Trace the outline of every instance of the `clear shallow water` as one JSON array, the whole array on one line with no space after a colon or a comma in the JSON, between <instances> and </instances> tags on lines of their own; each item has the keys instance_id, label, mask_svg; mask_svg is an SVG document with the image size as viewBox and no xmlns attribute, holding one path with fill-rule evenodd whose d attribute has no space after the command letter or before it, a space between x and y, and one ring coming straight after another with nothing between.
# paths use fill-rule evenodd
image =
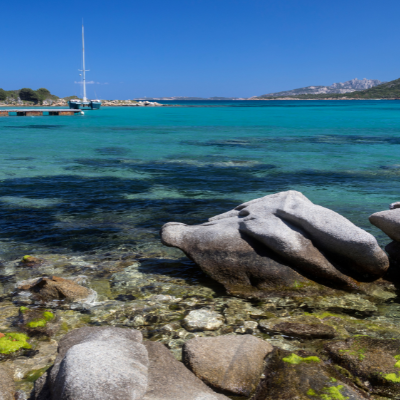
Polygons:
<instances>
[{"instance_id":1,"label":"clear shallow water","mask_svg":"<svg viewBox=\"0 0 400 400\"><path fill-rule=\"evenodd\" d=\"M158 231L163 223L174 220L189 223L199 223L244 201L280 191L292 189L301 191L314 202L333 209L376 235L383 245L390 240L369 225L368 217L371 213L388 208L389 203L400 200L400 101L291 101L233 102L178 102L184 107L140 108L106 108L74 117L6 117L0 119L0 258L7 259L26 253L50 251L59 252L84 251L100 248L114 248L124 244L145 252L155 253L163 251L158 239Z\"/></svg>"}]
</instances>

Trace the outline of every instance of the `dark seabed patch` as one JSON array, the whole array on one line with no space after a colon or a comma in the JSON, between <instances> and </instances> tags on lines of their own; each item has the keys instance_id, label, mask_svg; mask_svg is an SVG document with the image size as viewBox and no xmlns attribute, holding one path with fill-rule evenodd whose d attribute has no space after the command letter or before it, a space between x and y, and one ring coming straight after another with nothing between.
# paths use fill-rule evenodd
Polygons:
<instances>
[{"instance_id":1,"label":"dark seabed patch","mask_svg":"<svg viewBox=\"0 0 400 400\"><path fill-rule=\"evenodd\" d=\"M344 145L348 144L367 145L387 144L394 145L400 144L400 136L375 136L353 135L335 135L295 136L255 137L243 139L213 140L202 141L200 140L186 140L181 142L182 145L206 146L223 147L244 147L255 148L261 145L278 144L299 144L303 143L312 144L321 144ZM400 135L400 131L396 132Z\"/></svg>"},{"instance_id":2,"label":"dark seabed patch","mask_svg":"<svg viewBox=\"0 0 400 400\"><path fill-rule=\"evenodd\" d=\"M43 125L27 125L9 126L4 126L4 128L13 129L52 129L63 128L67 126L65 125L45 125L41 124Z\"/></svg>"},{"instance_id":3,"label":"dark seabed patch","mask_svg":"<svg viewBox=\"0 0 400 400\"><path fill-rule=\"evenodd\" d=\"M96 148L94 151L99 154L109 156L107 155L116 156L123 156L128 154L132 151L128 148L114 146L116 147L106 147Z\"/></svg>"}]
</instances>

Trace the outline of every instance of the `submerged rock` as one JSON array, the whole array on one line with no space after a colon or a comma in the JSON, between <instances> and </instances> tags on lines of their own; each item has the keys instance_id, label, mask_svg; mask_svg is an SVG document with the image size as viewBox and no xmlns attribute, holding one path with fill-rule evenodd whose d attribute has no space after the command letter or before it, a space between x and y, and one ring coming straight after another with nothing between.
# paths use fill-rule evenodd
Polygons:
<instances>
[{"instance_id":1,"label":"submerged rock","mask_svg":"<svg viewBox=\"0 0 400 400\"><path fill-rule=\"evenodd\" d=\"M294 320L290 318L285 319L273 318L271 319L258 321L261 330L269 334L279 334L291 337L295 337L307 339L332 339L337 335L335 329L331 326L323 324L316 318L306 318Z\"/></svg>"},{"instance_id":2,"label":"submerged rock","mask_svg":"<svg viewBox=\"0 0 400 400\"><path fill-rule=\"evenodd\" d=\"M318 291L317 283L350 291L360 291L360 284L356 281L369 281L383 275L389 267L389 261L374 237L335 212L314 204L299 192L289 191L271 195L245 203L226 213L210 218L209 222L199 225L190 226L180 223L171 222L164 225L161 231L162 242L166 245L180 248L208 274L224 285L230 293L263 298L268 292L279 290L287 293L301 289L307 292Z\"/></svg>"},{"instance_id":3,"label":"submerged rock","mask_svg":"<svg viewBox=\"0 0 400 400\"><path fill-rule=\"evenodd\" d=\"M163 344L155 342L145 342L149 357L148 388L142 400L230 400L223 395L215 393L181 363L175 359L167 348Z\"/></svg>"},{"instance_id":4,"label":"submerged rock","mask_svg":"<svg viewBox=\"0 0 400 400\"><path fill-rule=\"evenodd\" d=\"M30 335L40 335L51 336L55 334L58 330L60 326L60 322L54 313L49 310L37 309L30 309L26 307L20 307L20 309L18 321L18 325L22 331L26 331Z\"/></svg>"},{"instance_id":5,"label":"submerged rock","mask_svg":"<svg viewBox=\"0 0 400 400\"><path fill-rule=\"evenodd\" d=\"M51 278L46 277L32 280L33 281L22 282L18 287L19 290L23 290L31 292L34 298L45 302L49 302L55 300L62 300L72 302L85 300L92 294L91 290L78 284L72 280L54 276Z\"/></svg>"},{"instance_id":6,"label":"submerged rock","mask_svg":"<svg viewBox=\"0 0 400 400\"><path fill-rule=\"evenodd\" d=\"M260 384L251 400L308 400L324 399L329 400L365 400L370 399L370 397L341 375L332 367L326 364L317 356L303 351L299 351L295 353L279 349L275 349L269 358L264 373L265 377Z\"/></svg>"},{"instance_id":7,"label":"submerged rock","mask_svg":"<svg viewBox=\"0 0 400 400\"><path fill-rule=\"evenodd\" d=\"M183 320L183 326L189 331L211 331L219 329L223 324L223 316L213 311L206 309L192 310Z\"/></svg>"},{"instance_id":8,"label":"submerged rock","mask_svg":"<svg viewBox=\"0 0 400 400\"><path fill-rule=\"evenodd\" d=\"M332 360L350 372L353 376L355 382L369 392L376 395L392 397L396 399L400 397L400 340L390 339L377 339L365 336L360 336L342 341L336 341L326 344L325 348Z\"/></svg>"},{"instance_id":9,"label":"submerged rock","mask_svg":"<svg viewBox=\"0 0 400 400\"><path fill-rule=\"evenodd\" d=\"M264 358L274 349L269 343L251 335L245 335L241 336L222 336L211 338L196 338L188 340L183 347L183 360L186 366L198 377L210 386L220 391L234 395L249 396L256 388L261 378L263 368Z\"/></svg>"}]
</instances>

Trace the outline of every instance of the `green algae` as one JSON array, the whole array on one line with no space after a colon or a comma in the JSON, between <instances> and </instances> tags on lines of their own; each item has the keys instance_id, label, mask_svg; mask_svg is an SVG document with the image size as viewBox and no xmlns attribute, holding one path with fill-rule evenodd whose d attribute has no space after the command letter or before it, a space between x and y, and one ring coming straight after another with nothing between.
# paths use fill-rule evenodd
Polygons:
<instances>
[{"instance_id":1,"label":"green algae","mask_svg":"<svg viewBox=\"0 0 400 400\"><path fill-rule=\"evenodd\" d=\"M39 378L47 371L49 367L47 365L46 367L30 371L24 376L24 380L25 380L29 382L34 382Z\"/></svg>"},{"instance_id":2,"label":"green algae","mask_svg":"<svg viewBox=\"0 0 400 400\"><path fill-rule=\"evenodd\" d=\"M22 348L26 349L30 349L31 345L26 341L30 338L26 335L21 333L5 333L5 336L0 338L0 354L10 354L15 352Z\"/></svg>"},{"instance_id":3,"label":"green algae","mask_svg":"<svg viewBox=\"0 0 400 400\"><path fill-rule=\"evenodd\" d=\"M349 399L349 397L345 397L341 392L342 388L343 390L343 385L337 385L339 386L325 387L322 389L327 393L325 394L321 394L320 398L322 399L320 400L345 400Z\"/></svg>"},{"instance_id":4,"label":"green algae","mask_svg":"<svg viewBox=\"0 0 400 400\"><path fill-rule=\"evenodd\" d=\"M24 306L21 306L19 309L20 312L23 313L29 310L29 308Z\"/></svg>"},{"instance_id":5,"label":"green algae","mask_svg":"<svg viewBox=\"0 0 400 400\"><path fill-rule=\"evenodd\" d=\"M47 321L44 319L35 319L37 320L33 320L27 323L27 327L30 328L38 328L45 327L47 325Z\"/></svg>"},{"instance_id":6,"label":"green algae","mask_svg":"<svg viewBox=\"0 0 400 400\"><path fill-rule=\"evenodd\" d=\"M50 320L54 319L54 314L52 312L46 311L43 314L43 316L46 321L50 321Z\"/></svg>"},{"instance_id":7,"label":"green algae","mask_svg":"<svg viewBox=\"0 0 400 400\"><path fill-rule=\"evenodd\" d=\"M319 357L313 356L306 357L304 358L293 353L288 357L281 359L285 362L292 364L297 365L303 362L309 363L314 362L320 363L319 362L321 361Z\"/></svg>"},{"instance_id":8,"label":"green algae","mask_svg":"<svg viewBox=\"0 0 400 400\"><path fill-rule=\"evenodd\" d=\"M400 376L396 375L396 373L388 373L390 374L383 375L386 380L396 383L400 383ZM395 355L394 357L397 361L393 367L400 368L400 355Z\"/></svg>"},{"instance_id":9,"label":"green algae","mask_svg":"<svg viewBox=\"0 0 400 400\"><path fill-rule=\"evenodd\" d=\"M309 396L317 397L318 399L325 400L348 400L349 398L350 397L345 397L341 392L344 387L343 385L337 385L339 386L324 387L319 393L314 390L310 388L307 392L306 394Z\"/></svg>"},{"instance_id":10,"label":"green algae","mask_svg":"<svg viewBox=\"0 0 400 400\"><path fill-rule=\"evenodd\" d=\"M27 323L26 326L29 328L41 328L46 326L48 321L49 321L55 318L54 314L52 312L46 311L42 313L43 318L41 318L35 319Z\"/></svg>"}]
</instances>

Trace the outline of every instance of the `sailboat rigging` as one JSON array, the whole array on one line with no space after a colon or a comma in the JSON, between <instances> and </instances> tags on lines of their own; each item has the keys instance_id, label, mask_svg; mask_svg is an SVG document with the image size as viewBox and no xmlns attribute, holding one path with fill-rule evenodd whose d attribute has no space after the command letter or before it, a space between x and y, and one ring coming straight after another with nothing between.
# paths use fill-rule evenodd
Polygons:
<instances>
[{"instance_id":1,"label":"sailboat rigging","mask_svg":"<svg viewBox=\"0 0 400 400\"><path fill-rule=\"evenodd\" d=\"M101 100L95 99L97 100L88 100L86 93L86 74L89 70L85 70L85 56L84 33L84 26L82 23L82 70L78 70L83 73L81 74L82 78L83 94L83 100L76 99L72 99L68 102L70 109L93 109L91 110L99 109L101 105Z\"/></svg>"}]
</instances>

